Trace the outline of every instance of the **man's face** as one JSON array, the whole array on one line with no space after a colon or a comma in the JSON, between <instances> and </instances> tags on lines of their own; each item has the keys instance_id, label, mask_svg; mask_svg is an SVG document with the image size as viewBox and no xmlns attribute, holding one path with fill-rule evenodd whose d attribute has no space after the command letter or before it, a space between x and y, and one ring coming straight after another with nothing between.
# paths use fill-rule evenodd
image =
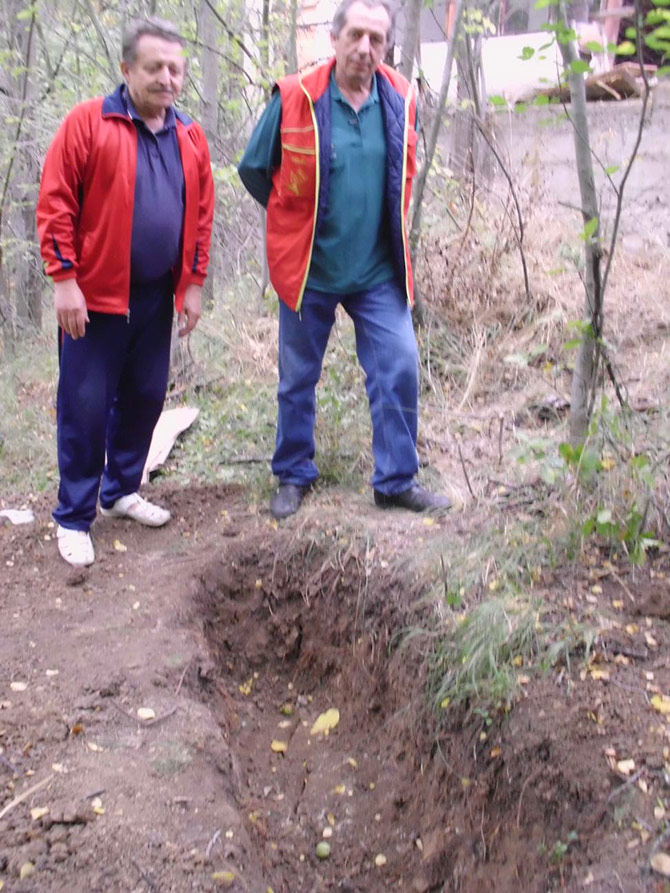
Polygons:
<instances>
[{"instance_id":1,"label":"man's face","mask_svg":"<svg viewBox=\"0 0 670 893\"><path fill-rule=\"evenodd\" d=\"M387 46L387 37L390 26L389 15L383 6L369 7L361 2L354 2L349 8L345 23L337 37L331 35L331 42L335 52L337 74L353 88L369 85L373 74L382 60Z\"/></svg>"},{"instance_id":2,"label":"man's face","mask_svg":"<svg viewBox=\"0 0 670 893\"><path fill-rule=\"evenodd\" d=\"M160 117L179 95L182 89L185 73L185 64L181 44L151 35L143 35L138 39L136 60L131 64L121 62L121 71L128 85L131 98L139 114L143 117Z\"/></svg>"}]
</instances>

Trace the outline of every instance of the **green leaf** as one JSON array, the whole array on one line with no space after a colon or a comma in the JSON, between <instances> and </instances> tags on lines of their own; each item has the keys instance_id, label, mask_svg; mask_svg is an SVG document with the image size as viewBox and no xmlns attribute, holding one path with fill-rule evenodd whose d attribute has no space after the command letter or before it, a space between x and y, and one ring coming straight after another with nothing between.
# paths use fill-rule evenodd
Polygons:
<instances>
[{"instance_id":1,"label":"green leaf","mask_svg":"<svg viewBox=\"0 0 670 893\"><path fill-rule=\"evenodd\" d=\"M656 71L657 76L663 76L669 74L670 74L670 65L667 65L660 68Z\"/></svg>"},{"instance_id":2,"label":"green leaf","mask_svg":"<svg viewBox=\"0 0 670 893\"><path fill-rule=\"evenodd\" d=\"M635 456L630 460L630 464L633 468L640 469L646 467L649 463L649 457L645 454L640 454Z\"/></svg>"},{"instance_id":3,"label":"green leaf","mask_svg":"<svg viewBox=\"0 0 670 893\"><path fill-rule=\"evenodd\" d=\"M532 47L528 46L523 46L521 54L518 58L524 61L531 59L534 55L535 51Z\"/></svg>"},{"instance_id":4,"label":"green leaf","mask_svg":"<svg viewBox=\"0 0 670 893\"><path fill-rule=\"evenodd\" d=\"M536 0L534 7L535 10L539 10L544 9L550 6L558 5L558 0Z\"/></svg>"},{"instance_id":5,"label":"green leaf","mask_svg":"<svg viewBox=\"0 0 670 893\"><path fill-rule=\"evenodd\" d=\"M623 42L617 46L616 51L617 55L633 55L636 53L636 49L635 44L628 40Z\"/></svg>"},{"instance_id":6,"label":"green leaf","mask_svg":"<svg viewBox=\"0 0 670 893\"><path fill-rule=\"evenodd\" d=\"M602 468L600 459L597 453L593 450L584 450L580 459L580 468L582 473L586 478L594 472L598 471Z\"/></svg>"},{"instance_id":7,"label":"green leaf","mask_svg":"<svg viewBox=\"0 0 670 893\"><path fill-rule=\"evenodd\" d=\"M567 442L562 442L558 448L559 455L563 458L566 463L570 464L570 462L574 460L575 451L571 444Z\"/></svg>"},{"instance_id":8,"label":"green leaf","mask_svg":"<svg viewBox=\"0 0 670 893\"><path fill-rule=\"evenodd\" d=\"M526 111L528 107L528 104L523 102L519 102L514 105L514 112L517 113L522 113Z\"/></svg>"},{"instance_id":9,"label":"green leaf","mask_svg":"<svg viewBox=\"0 0 670 893\"><path fill-rule=\"evenodd\" d=\"M592 53L603 53L604 51L602 44L596 41L590 41L585 44L585 48Z\"/></svg>"},{"instance_id":10,"label":"green leaf","mask_svg":"<svg viewBox=\"0 0 670 893\"><path fill-rule=\"evenodd\" d=\"M586 73L591 71L590 65L586 61L579 59L571 61L570 68L573 73L578 75Z\"/></svg>"},{"instance_id":11,"label":"green leaf","mask_svg":"<svg viewBox=\"0 0 670 893\"><path fill-rule=\"evenodd\" d=\"M550 101L548 96L543 94L539 94L534 98L533 104L537 106L547 106Z\"/></svg>"},{"instance_id":12,"label":"green leaf","mask_svg":"<svg viewBox=\"0 0 670 893\"><path fill-rule=\"evenodd\" d=\"M647 14L645 22L646 25L651 26L657 25L670 20L670 10L665 9L663 10L652 10Z\"/></svg>"},{"instance_id":13,"label":"green leaf","mask_svg":"<svg viewBox=\"0 0 670 893\"><path fill-rule=\"evenodd\" d=\"M637 29L634 27L627 27L625 30L625 37L631 41L635 41L637 37Z\"/></svg>"},{"instance_id":14,"label":"green leaf","mask_svg":"<svg viewBox=\"0 0 670 893\"><path fill-rule=\"evenodd\" d=\"M655 7L656 6L666 7L670 6L670 0L651 0Z\"/></svg>"},{"instance_id":15,"label":"green leaf","mask_svg":"<svg viewBox=\"0 0 670 893\"><path fill-rule=\"evenodd\" d=\"M612 165L605 168L605 173L609 176L610 176L615 173L620 169L620 165Z\"/></svg>"},{"instance_id":16,"label":"green leaf","mask_svg":"<svg viewBox=\"0 0 670 893\"><path fill-rule=\"evenodd\" d=\"M489 101L492 105L500 107L507 105L507 100L502 96L498 95L494 95L489 97Z\"/></svg>"},{"instance_id":17,"label":"green leaf","mask_svg":"<svg viewBox=\"0 0 670 893\"><path fill-rule=\"evenodd\" d=\"M592 217L586 224L580 236L581 240L588 241L594 235L597 230L599 223L598 217Z\"/></svg>"},{"instance_id":18,"label":"green leaf","mask_svg":"<svg viewBox=\"0 0 670 893\"><path fill-rule=\"evenodd\" d=\"M564 344L564 350L571 350L575 349L581 345L583 338L576 338L568 341Z\"/></svg>"},{"instance_id":19,"label":"green leaf","mask_svg":"<svg viewBox=\"0 0 670 893\"><path fill-rule=\"evenodd\" d=\"M593 531L595 527L595 522L593 518L589 518L582 526L582 535L587 538Z\"/></svg>"},{"instance_id":20,"label":"green leaf","mask_svg":"<svg viewBox=\"0 0 670 893\"><path fill-rule=\"evenodd\" d=\"M571 28L566 28L559 23L557 34L557 39L560 44L565 45L577 40L578 38L577 32Z\"/></svg>"}]
</instances>

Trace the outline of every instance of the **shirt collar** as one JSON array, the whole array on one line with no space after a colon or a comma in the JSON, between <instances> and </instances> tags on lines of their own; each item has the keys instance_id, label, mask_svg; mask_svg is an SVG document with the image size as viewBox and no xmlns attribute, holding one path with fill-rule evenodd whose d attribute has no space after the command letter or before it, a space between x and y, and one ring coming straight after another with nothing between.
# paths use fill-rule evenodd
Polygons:
<instances>
[{"instance_id":1,"label":"shirt collar","mask_svg":"<svg viewBox=\"0 0 670 893\"><path fill-rule=\"evenodd\" d=\"M335 68L333 67L330 77L330 86L332 98L337 101L349 105L349 103L340 91L335 78ZM365 108L368 104L377 103L379 102L379 97L377 85L376 73L372 79L372 86L369 96L361 108Z\"/></svg>"},{"instance_id":2,"label":"shirt collar","mask_svg":"<svg viewBox=\"0 0 670 893\"><path fill-rule=\"evenodd\" d=\"M130 95L127 85L123 84L121 92L121 97L128 115L133 121L145 123L135 107ZM164 122L162 130L176 127L176 118L174 108L170 106L166 109Z\"/></svg>"}]
</instances>

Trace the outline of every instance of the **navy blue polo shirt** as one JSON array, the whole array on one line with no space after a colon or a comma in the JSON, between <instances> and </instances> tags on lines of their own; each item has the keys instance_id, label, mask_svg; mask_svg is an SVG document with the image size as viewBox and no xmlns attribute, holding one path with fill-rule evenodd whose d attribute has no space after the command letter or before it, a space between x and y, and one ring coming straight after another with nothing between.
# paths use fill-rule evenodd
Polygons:
<instances>
[{"instance_id":1,"label":"navy blue polo shirt","mask_svg":"<svg viewBox=\"0 0 670 893\"><path fill-rule=\"evenodd\" d=\"M176 119L173 107L166 109L164 125L156 134L148 128L136 110L125 86L121 96L137 131L137 160L131 244L131 283L146 283L161 279L179 264L184 210L184 178L176 131Z\"/></svg>"}]
</instances>

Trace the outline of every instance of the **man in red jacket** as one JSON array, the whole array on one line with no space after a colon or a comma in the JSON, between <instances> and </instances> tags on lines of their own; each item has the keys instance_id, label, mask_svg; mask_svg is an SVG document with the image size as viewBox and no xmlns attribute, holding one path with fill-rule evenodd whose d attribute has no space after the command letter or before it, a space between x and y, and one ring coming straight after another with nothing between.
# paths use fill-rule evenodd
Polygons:
<instances>
[{"instance_id":1,"label":"man in red jacket","mask_svg":"<svg viewBox=\"0 0 670 893\"><path fill-rule=\"evenodd\" d=\"M161 412L167 388L173 309L177 309L179 334L187 335L201 316L201 291L207 270L214 198L213 183L206 137L198 124L172 106L181 91L185 74L182 38L170 23L154 18L132 21L124 33L121 68L124 82L112 95L79 104L69 113L53 140L45 159L37 210L38 229L47 273L53 277L59 336L60 369L57 406L58 461L61 478L55 515L59 553L73 566L88 566L96 558L89 531L99 498L102 515L130 518L149 526L162 526L170 519L170 512L143 499L138 492L153 430Z\"/></svg>"}]
</instances>

